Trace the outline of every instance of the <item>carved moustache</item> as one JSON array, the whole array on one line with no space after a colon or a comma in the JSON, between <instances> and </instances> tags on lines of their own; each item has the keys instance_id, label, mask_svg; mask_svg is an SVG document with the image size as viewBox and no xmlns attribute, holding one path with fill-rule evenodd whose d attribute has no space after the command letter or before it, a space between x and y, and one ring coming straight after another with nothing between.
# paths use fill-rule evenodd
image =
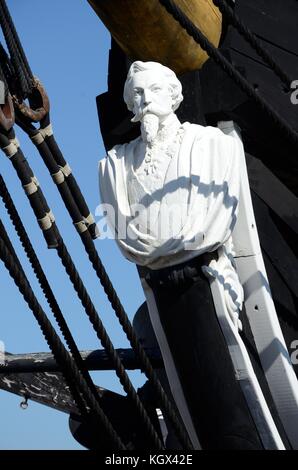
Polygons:
<instances>
[{"instance_id":1,"label":"carved moustache","mask_svg":"<svg viewBox=\"0 0 298 470\"><path fill-rule=\"evenodd\" d=\"M131 120L133 123L141 121L147 113L153 114L158 116L163 114L164 113L164 109L160 106L159 105L154 103L150 103L149 105L144 108L144 109L139 111Z\"/></svg>"}]
</instances>

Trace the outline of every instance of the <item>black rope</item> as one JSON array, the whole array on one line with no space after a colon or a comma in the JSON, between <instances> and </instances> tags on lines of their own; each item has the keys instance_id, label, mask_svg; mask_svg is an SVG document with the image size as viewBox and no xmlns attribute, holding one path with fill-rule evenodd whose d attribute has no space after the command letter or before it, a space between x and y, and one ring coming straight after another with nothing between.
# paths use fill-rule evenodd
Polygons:
<instances>
[{"instance_id":1,"label":"black rope","mask_svg":"<svg viewBox=\"0 0 298 470\"><path fill-rule=\"evenodd\" d=\"M15 45L23 64L24 69L27 80L32 85L34 78L29 64L23 48L21 43L17 32L13 21L8 8L6 4L5 0L0 0L0 4L3 12L6 17L6 20L9 26L11 32L14 39Z\"/></svg>"},{"instance_id":2,"label":"black rope","mask_svg":"<svg viewBox=\"0 0 298 470\"><path fill-rule=\"evenodd\" d=\"M292 81L290 77L285 73L283 69L270 54L251 30L244 24L240 18L235 12L227 3L225 0L213 0L213 3L219 8L222 13L228 20L247 41L272 70L280 79L286 86L288 91L290 90Z\"/></svg>"},{"instance_id":3,"label":"black rope","mask_svg":"<svg viewBox=\"0 0 298 470\"><path fill-rule=\"evenodd\" d=\"M57 248L57 252L74 287L92 325L102 345L113 362L117 376L125 391L135 405L142 419L156 449L162 450L164 447L152 424L147 412L143 405L132 384L118 354L113 345L101 320L79 275L64 243L62 240Z\"/></svg>"},{"instance_id":4,"label":"black rope","mask_svg":"<svg viewBox=\"0 0 298 470\"><path fill-rule=\"evenodd\" d=\"M13 256L7 248L1 237L0 240L0 257L4 264L34 315L47 342L68 383L71 391L75 383L84 398L97 417L103 425L116 446L117 450L126 450L124 445L94 397L71 356L64 346L62 342L48 319L42 308L38 302L24 273L15 261Z\"/></svg>"},{"instance_id":5,"label":"black rope","mask_svg":"<svg viewBox=\"0 0 298 470\"><path fill-rule=\"evenodd\" d=\"M254 88L235 68L224 56L219 50L215 48L199 29L195 26L178 6L171 0L159 0L160 3L187 32L200 46L224 71L250 98L254 100L269 117L272 121L287 138L296 146L298 146L298 134L294 130L287 122L264 98L257 94Z\"/></svg>"},{"instance_id":6,"label":"black rope","mask_svg":"<svg viewBox=\"0 0 298 470\"><path fill-rule=\"evenodd\" d=\"M18 148L15 154L9 158L14 167L23 186L24 187L31 183L35 177L31 169L20 148ZM27 194L30 204L38 221L42 220L46 215L51 213L44 196L38 184L36 190L29 195ZM58 245L58 241L52 223L51 226L42 231L49 248L53 248ZM2 150L9 145L11 140L1 132L0 137L0 146ZM12 129L9 134L12 139L14 139L15 135Z\"/></svg>"},{"instance_id":7,"label":"black rope","mask_svg":"<svg viewBox=\"0 0 298 470\"><path fill-rule=\"evenodd\" d=\"M142 368L153 387L158 397L165 412L169 418L177 435L177 438L181 441L182 445L185 449L193 449L184 427L178 418L172 404L163 389L159 381L147 355L139 342L127 315L113 286L95 248L90 232L88 230L79 233L89 258L96 273L123 329L133 349L141 362ZM74 223L77 224L80 220L81 213L76 205L76 201L74 201L65 180L63 183L57 185L60 193L67 209ZM46 139L36 146L51 175L59 170L56 160L51 152L54 146L46 146L51 142L56 142L52 139ZM28 126L21 120L16 120L22 128L31 137L39 132L32 126ZM67 182L71 182L68 176ZM59 164L63 164L62 159Z\"/></svg>"},{"instance_id":8,"label":"black rope","mask_svg":"<svg viewBox=\"0 0 298 470\"><path fill-rule=\"evenodd\" d=\"M54 221L51 227L51 234L56 242L55 247L60 258L81 301L98 337L110 356L115 366L116 373L125 391L135 405L154 444L155 448L161 450L164 448L162 443L152 424L149 416L135 390L132 385L119 356L113 346L83 283L69 254L61 236ZM32 171L20 148L10 159L23 185L28 183L31 179ZM45 204L48 212L49 209L45 198L41 190L40 186L38 186L38 191L28 196L30 203L37 218L43 217L45 209L41 203ZM7 137L0 133L0 143L1 147L6 146L9 141ZM12 130L10 132L11 136L16 136ZM44 236L47 231L43 231Z\"/></svg>"},{"instance_id":9,"label":"black rope","mask_svg":"<svg viewBox=\"0 0 298 470\"><path fill-rule=\"evenodd\" d=\"M76 227L81 226L85 226L89 231L93 239L97 238L97 230L95 222L77 182L72 172L68 173L62 175L64 168L69 168L67 163L53 135L43 137L40 131L47 127L50 123L48 115L43 119L39 130L34 127L19 111L16 111L16 122L22 129L32 140L49 171L52 177L59 172L64 180L63 182L56 183L64 203ZM37 136L41 137L37 144L34 140Z\"/></svg>"},{"instance_id":10,"label":"black rope","mask_svg":"<svg viewBox=\"0 0 298 470\"><path fill-rule=\"evenodd\" d=\"M31 88L30 84L27 80L26 74L24 70L23 64L15 43L14 37L10 28L9 23L8 23L4 12L3 7L0 2L0 22L2 29L7 45L10 55L13 66L17 77L22 94L22 97L25 98L30 94Z\"/></svg>"},{"instance_id":11,"label":"black rope","mask_svg":"<svg viewBox=\"0 0 298 470\"><path fill-rule=\"evenodd\" d=\"M72 172L71 174L68 175L66 180L71 193L75 201L82 216L86 219L90 215L90 211L84 197L76 180ZM53 135L50 136L46 136L45 140L55 160L57 165L63 168L67 163ZM93 239L97 238L97 233L95 221L94 223L88 224L88 229L90 232Z\"/></svg>"},{"instance_id":12,"label":"black rope","mask_svg":"<svg viewBox=\"0 0 298 470\"><path fill-rule=\"evenodd\" d=\"M15 250L11 242L10 238L7 233L3 224L2 220L0 218L0 238L2 238L8 249L14 258L20 270L21 269L22 269L21 263L20 263L18 258L17 257ZM1 179L1 175L0 177Z\"/></svg>"},{"instance_id":13,"label":"black rope","mask_svg":"<svg viewBox=\"0 0 298 470\"><path fill-rule=\"evenodd\" d=\"M58 190L75 226L76 226L78 231L81 229L88 230L85 219L88 215L85 211L85 216L83 216L78 206L78 197L74 197L69 185L71 175L65 176L62 169L63 169L64 165L58 165L48 145L48 141L42 138L39 132L34 126L30 125L17 113L16 123L28 134L30 138L35 137L39 134L41 138L39 143L35 145L47 168L50 174L56 183ZM58 180L55 180L55 176L59 176ZM87 213L89 211L85 202Z\"/></svg>"},{"instance_id":14,"label":"black rope","mask_svg":"<svg viewBox=\"0 0 298 470\"><path fill-rule=\"evenodd\" d=\"M1 174L0 176L0 195L6 208L8 214L11 220L22 245L40 285L47 301L53 313L55 319L60 329L68 347L77 365L89 386L96 399L99 399L98 392L92 380L78 349L74 339L69 329L65 319L47 279L29 238L16 208L10 195L7 187ZM3 230L1 235L11 252L13 249L9 239L4 239L5 236Z\"/></svg>"},{"instance_id":15,"label":"black rope","mask_svg":"<svg viewBox=\"0 0 298 470\"><path fill-rule=\"evenodd\" d=\"M136 336L132 326L126 314L101 262L92 242L84 232L83 237L82 236L87 253L98 276L122 326L131 344L139 358L146 374L155 389L165 411L168 415L179 438L186 449L192 449L187 434L177 416L171 403L158 380L156 375L145 352L141 346ZM69 174L64 185L64 183L57 185L66 206L72 217L74 224L77 224L82 221L81 215L86 219L90 212L73 174ZM0 0L0 6L2 9L2 14L7 32L7 38L12 57L15 57L15 49L23 62L23 67L27 72L27 80L33 76L8 10L4 0ZM59 172L59 167L64 167L66 162L60 149L53 136L47 136L44 143L37 146L40 153L51 174ZM93 239L96 238L96 224L94 223L88 227ZM31 126L31 136L34 128ZM30 133L27 128L26 133Z\"/></svg>"},{"instance_id":16,"label":"black rope","mask_svg":"<svg viewBox=\"0 0 298 470\"><path fill-rule=\"evenodd\" d=\"M0 238L2 239L10 253L14 262L19 270L23 275L25 275L21 264L18 258L10 239L8 235L1 219L0 220ZM71 390L75 403L76 403L79 410L82 415L86 415L87 411L86 406L81 396L75 387L74 386ZM0 177L1 179L1 174Z\"/></svg>"},{"instance_id":17,"label":"black rope","mask_svg":"<svg viewBox=\"0 0 298 470\"><path fill-rule=\"evenodd\" d=\"M184 426L178 418L173 406L162 386L156 374L144 349L141 345L137 337L134 329L127 315L104 267L92 241L86 232L81 235L81 237L89 258L96 273L116 315L135 353L139 359L142 370L150 381L164 411L170 420L178 439L181 443L184 449L191 450L193 447L185 430Z\"/></svg>"}]
</instances>

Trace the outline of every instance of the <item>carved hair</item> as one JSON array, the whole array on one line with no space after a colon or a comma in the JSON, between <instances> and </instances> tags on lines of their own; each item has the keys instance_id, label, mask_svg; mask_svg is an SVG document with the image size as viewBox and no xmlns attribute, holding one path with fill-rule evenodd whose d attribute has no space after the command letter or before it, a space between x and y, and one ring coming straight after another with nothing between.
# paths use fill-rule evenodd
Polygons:
<instances>
[{"instance_id":1,"label":"carved hair","mask_svg":"<svg viewBox=\"0 0 298 470\"><path fill-rule=\"evenodd\" d=\"M123 93L124 100L129 110L132 111L133 109L133 99L131 83L132 79L136 73L149 70L157 70L161 72L164 76L168 82L169 87L172 91L173 107L173 111L177 110L179 106L183 99L182 90L181 84L176 75L172 70L165 66L159 63L150 61L146 62L138 61L134 61L131 66L128 73L124 88L124 95Z\"/></svg>"}]
</instances>

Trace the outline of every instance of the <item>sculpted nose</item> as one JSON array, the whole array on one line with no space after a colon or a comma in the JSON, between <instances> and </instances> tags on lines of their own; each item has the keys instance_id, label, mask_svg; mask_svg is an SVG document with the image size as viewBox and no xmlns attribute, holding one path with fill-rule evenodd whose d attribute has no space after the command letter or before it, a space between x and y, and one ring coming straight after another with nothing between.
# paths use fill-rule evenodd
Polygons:
<instances>
[{"instance_id":1,"label":"sculpted nose","mask_svg":"<svg viewBox=\"0 0 298 470\"><path fill-rule=\"evenodd\" d=\"M152 94L150 90L144 90L143 98L144 104L145 105L147 105L151 103L152 99Z\"/></svg>"}]
</instances>

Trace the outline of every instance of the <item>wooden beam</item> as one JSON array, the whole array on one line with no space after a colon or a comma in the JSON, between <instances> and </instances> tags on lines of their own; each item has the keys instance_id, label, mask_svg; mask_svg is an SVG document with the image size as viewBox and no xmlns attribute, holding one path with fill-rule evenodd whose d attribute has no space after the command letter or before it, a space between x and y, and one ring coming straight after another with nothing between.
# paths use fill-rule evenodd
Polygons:
<instances>
[{"instance_id":1,"label":"wooden beam","mask_svg":"<svg viewBox=\"0 0 298 470\"><path fill-rule=\"evenodd\" d=\"M47 372L59 372L59 369L53 356L51 353L40 353L14 354L5 354L5 365L0 366L0 375L5 375L9 373L24 373ZM114 368L105 350L97 350L93 351L82 351L81 355L85 363L88 370L113 370ZM125 368L129 370L140 369L140 364L132 349L118 349L116 350L120 357ZM149 348L145 350L154 368L163 368L163 363L161 355L157 348Z\"/></svg>"}]
</instances>

